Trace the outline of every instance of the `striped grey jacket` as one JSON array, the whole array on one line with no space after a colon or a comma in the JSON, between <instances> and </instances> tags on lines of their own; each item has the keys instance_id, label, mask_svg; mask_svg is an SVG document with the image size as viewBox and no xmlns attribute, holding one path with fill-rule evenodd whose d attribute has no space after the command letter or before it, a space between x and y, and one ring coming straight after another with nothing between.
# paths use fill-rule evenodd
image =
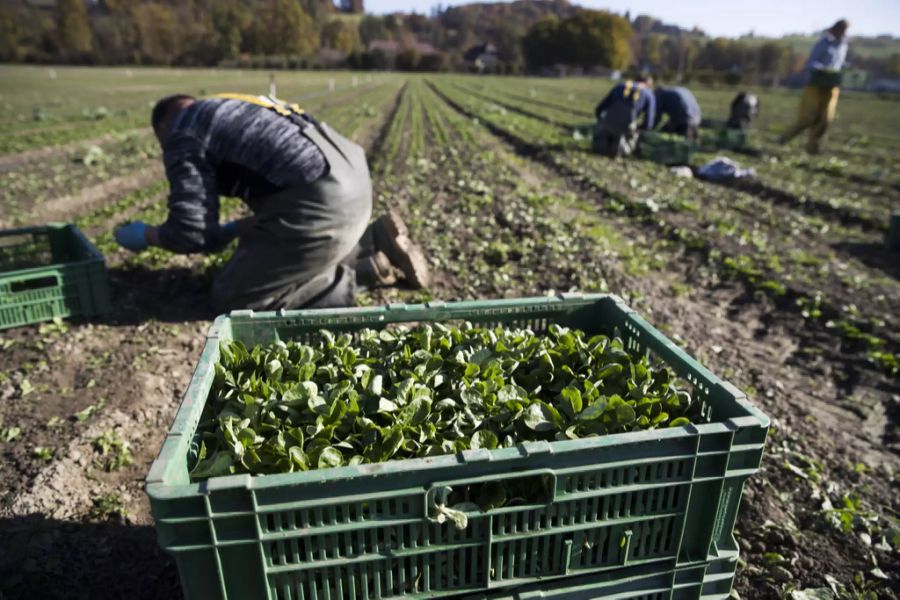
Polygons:
<instances>
[{"instance_id":1,"label":"striped grey jacket","mask_svg":"<svg viewBox=\"0 0 900 600\"><path fill-rule=\"evenodd\" d=\"M296 124L266 108L238 100L226 99L203 99L195 102L178 116L163 146L163 159L170 188L167 221L160 227L159 234L161 246L177 253L199 252L216 247L219 222L219 196L232 196L250 200L317 180L327 172L328 167L322 152L302 134Z\"/></svg>"}]
</instances>

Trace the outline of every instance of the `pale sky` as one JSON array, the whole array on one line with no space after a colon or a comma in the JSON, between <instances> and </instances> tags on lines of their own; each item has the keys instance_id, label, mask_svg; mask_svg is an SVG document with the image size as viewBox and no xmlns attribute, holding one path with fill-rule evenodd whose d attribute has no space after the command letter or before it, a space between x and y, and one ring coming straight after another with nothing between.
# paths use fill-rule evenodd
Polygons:
<instances>
[{"instance_id":1,"label":"pale sky","mask_svg":"<svg viewBox=\"0 0 900 600\"><path fill-rule=\"evenodd\" d=\"M889 34L900 37L900 0L752 0L732 1L718 0L576 0L572 3L591 8L605 9L620 13L630 9L632 15L648 14L685 28L698 26L709 34L733 37L752 31L761 36L778 36L789 33L814 33L826 28L839 18L850 20L850 35L868 35ZM388 13L397 11L429 13L432 6L439 3L429 0L365 0L366 11L372 13ZM456 5L470 3L464 0L443 0L442 5Z\"/></svg>"}]
</instances>

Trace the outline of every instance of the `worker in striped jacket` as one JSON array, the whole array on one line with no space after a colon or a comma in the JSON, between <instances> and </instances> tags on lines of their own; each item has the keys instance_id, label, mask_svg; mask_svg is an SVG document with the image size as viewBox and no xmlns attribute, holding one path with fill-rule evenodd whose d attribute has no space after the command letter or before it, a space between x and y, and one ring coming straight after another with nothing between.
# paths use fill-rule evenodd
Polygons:
<instances>
[{"instance_id":1,"label":"worker in striped jacket","mask_svg":"<svg viewBox=\"0 0 900 600\"><path fill-rule=\"evenodd\" d=\"M115 230L118 244L135 252L154 245L177 253L220 252L236 237L240 240L231 258L214 280L211 300L215 310L221 312L236 309L274 310L307 307L352 306L357 288L394 284L401 280L417 288L428 284L428 268L420 249L410 241L405 224L395 211L369 223L372 211L372 187L364 150L294 106L271 97L226 94L202 100L180 94L161 99L152 110L152 125L163 150L163 159L170 186L167 221L157 227L135 221ZM253 212L251 217L219 224L219 196L241 197Z\"/></svg>"}]
</instances>

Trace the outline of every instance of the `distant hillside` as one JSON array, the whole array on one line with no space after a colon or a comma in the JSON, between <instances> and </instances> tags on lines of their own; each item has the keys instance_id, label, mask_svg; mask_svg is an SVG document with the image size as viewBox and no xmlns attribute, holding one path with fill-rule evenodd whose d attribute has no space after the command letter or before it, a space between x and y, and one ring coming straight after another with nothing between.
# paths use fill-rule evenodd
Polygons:
<instances>
[{"instance_id":1,"label":"distant hillside","mask_svg":"<svg viewBox=\"0 0 900 600\"><path fill-rule=\"evenodd\" d=\"M713 38L698 28L685 29L650 15L587 10L571 0L518 0L510 2L484 2L448 7L439 5L428 13L365 14L363 0L29 0L0 0L0 62L99 64L221 65L261 68L351 68L437 71L446 70L510 73L606 72L610 70L648 69L661 78L706 82L778 84L800 72L816 35L794 35L776 39L748 36L738 39ZM851 39L850 65L872 79L900 79L900 39L889 36Z\"/></svg>"}]
</instances>

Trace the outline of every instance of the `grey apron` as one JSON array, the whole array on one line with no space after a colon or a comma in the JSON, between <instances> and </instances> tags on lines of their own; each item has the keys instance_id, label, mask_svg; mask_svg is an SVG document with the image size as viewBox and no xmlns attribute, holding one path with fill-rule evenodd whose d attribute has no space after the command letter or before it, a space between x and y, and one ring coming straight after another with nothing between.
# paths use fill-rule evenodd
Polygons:
<instances>
[{"instance_id":1,"label":"grey apron","mask_svg":"<svg viewBox=\"0 0 900 600\"><path fill-rule=\"evenodd\" d=\"M593 129L592 150L596 153L613 158L630 155L635 150L638 135L633 113L633 103L623 99L613 104L608 110L603 113Z\"/></svg>"},{"instance_id":2,"label":"grey apron","mask_svg":"<svg viewBox=\"0 0 900 600\"><path fill-rule=\"evenodd\" d=\"M353 262L361 252L359 245L372 213L372 187L364 150L323 124L301 120L301 133L321 150L329 166L327 174L315 181L248 202L254 213L252 228L242 235L233 256L213 282L212 304L218 312L240 309L271 310L307 307L336 307L353 305L356 286Z\"/></svg>"}]
</instances>

